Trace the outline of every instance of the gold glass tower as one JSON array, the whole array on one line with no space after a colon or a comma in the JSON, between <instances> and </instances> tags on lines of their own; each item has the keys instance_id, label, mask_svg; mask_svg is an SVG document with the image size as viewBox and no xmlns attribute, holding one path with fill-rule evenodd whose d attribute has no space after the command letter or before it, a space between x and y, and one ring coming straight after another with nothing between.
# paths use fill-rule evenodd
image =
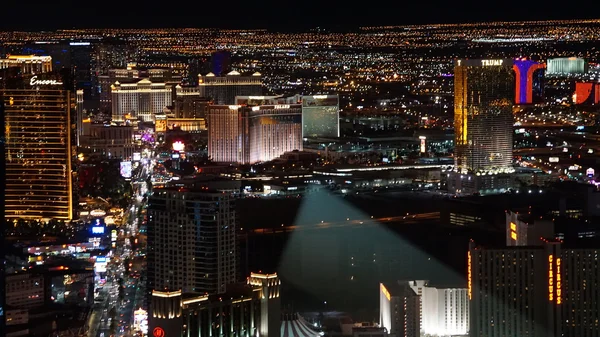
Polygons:
<instances>
[{"instance_id":1,"label":"gold glass tower","mask_svg":"<svg viewBox=\"0 0 600 337\"><path fill-rule=\"evenodd\" d=\"M0 89L0 96L5 106L6 150L5 154L6 170L6 208L5 215L7 219L48 219L69 220L73 219L73 198L72 165L74 148L72 117L75 103L69 90L64 90L61 82L57 80L41 80L34 77L26 83L27 89Z\"/></svg>"},{"instance_id":2,"label":"gold glass tower","mask_svg":"<svg viewBox=\"0 0 600 337\"><path fill-rule=\"evenodd\" d=\"M455 101L454 105L455 141L455 171L463 174L472 173L478 175L488 175L513 172L512 163L513 121L512 110L514 94L515 78L512 68L514 62L509 59L499 59L495 60L456 60L454 79Z\"/></svg>"}]
</instances>

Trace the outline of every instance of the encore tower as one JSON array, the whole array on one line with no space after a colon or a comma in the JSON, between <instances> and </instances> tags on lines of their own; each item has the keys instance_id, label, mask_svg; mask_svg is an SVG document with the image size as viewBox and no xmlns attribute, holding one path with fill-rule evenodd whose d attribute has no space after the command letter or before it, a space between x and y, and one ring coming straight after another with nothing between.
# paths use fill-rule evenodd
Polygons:
<instances>
[{"instance_id":1,"label":"encore tower","mask_svg":"<svg viewBox=\"0 0 600 337\"><path fill-rule=\"evenodd\" d=\"M510 177L506 174L514 172L512 165L513 120L512 111L515 88L515 76L513 70L513 60L509 59L479 60L459 60L455 61L454 108L455 138L455 164L453 177L449 181L449 186L456 194L489 193L499 193L507 189L510 183Z\"/></svg>"},{"instance_id":2,"label":"encore tower","mask_svg":"<svg viewBox=\"0 0 600 337\"><path fill-rule=\"evenodd\" d=\"M6 184L5 195L5 216L7 220L26 219L34 220L53 219L69 221L73 218L73 172L74 150L76 139L74 135L75 123L75 103L74 96L66 78L45 74L44 75L26 76L11 81L0 90L0 98L4 103Z\"/></svg>"}]
</instances>

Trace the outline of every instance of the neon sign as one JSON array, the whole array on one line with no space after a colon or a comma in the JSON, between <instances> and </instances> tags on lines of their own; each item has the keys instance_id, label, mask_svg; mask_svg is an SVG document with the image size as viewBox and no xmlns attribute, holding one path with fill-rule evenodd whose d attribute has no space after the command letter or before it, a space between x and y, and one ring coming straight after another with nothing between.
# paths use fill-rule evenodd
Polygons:
<instances>
[{"instance_id":1,"label":"neon sign","mask_svg":"<svg viewBox=\"0 0 600 337\"><path fill-rule=\"evenodd\" d=\"M561 258L557 258L556 261L556 303L557 305L562 304L562 294L561 273Z\"/></svg>"},{"instance_id":2,"label":"neon sign","mask_svg":"<svg viewBox=\"0 0 600 337\"><path fill-rule=\"evenodd\" d=\"M511 222L510 224L510 228L511 232L510 234L513 241L517 241L518 236L517 235L517 227L515 223Z\"/></svg>"},{"instance_id":3,"label":"neon sign","mask_svg":"<svg viewBox=\"0 0 600 337\"><path fill-rule=\"evenodd\" d=\"M165 333L164 329L160 327L157 327L153 329L153 336L156 337L165 337Z\"/></svg>"},{"instance_id":4,"label":"neon sign","mask_svg":"<svg viewBox=\"0 0 600 337\"><path fill-rule=\"evenodd\" d=\"M471 265L472 263L471 254L469 250L468 255L468 296L470 301L472 298L472 276Z\"/></svg>"},{"instance_id":5,"label":"neon sign","mask_svg":"<svg viewBox=\"0 0 600 337\"><path fill-rule=\"evenodd\" d=\"M548 284L549 297L549 301L554 301L554 279L553 264L554 260L553 255L549 255L548 258L549 267Z\"/></svg>"},{"instance_id":6,"label":"neon sign","mask_svg":"<svg viewBox=\"0 0 600 337\"><path fill-rule=\"evenodd\" d=\"M501 59L499 60L481 60L482 67L483 66L500 66L503 64L503 60Z\"/></svg>"},{"instance_id":7,"label":"neon sign","mask_svg":"<svg viewBox=\"0 0 600 337\"><path fill-rule=\"evenodd\" d=\"M389 302L390 299L391 301L391 296L389 292L385 286L381 283L380 286L381 290Z\"/></svg>"},{"instance_id":8,"label":"neon sign","mask_svg":"<svg viewBox=\"0 0 600 337\"><path fill-rule=\"evenodd\" d=\"M64 83L56 80L39 80L38 81L37 76L38 75L34 76L30 79L30 84L31 86L38 85L61 85Z\"/></svg>"},{"instance_id":9,"label":"neon sign","mask_svg":"<svg viewBox=\"0 0 600 337\"><path fill-rule=\"evenodd\" d=\"M276 105L275 104L274 109L289 109L290 107L290 105Z\"/></svg>"}]
</instances>

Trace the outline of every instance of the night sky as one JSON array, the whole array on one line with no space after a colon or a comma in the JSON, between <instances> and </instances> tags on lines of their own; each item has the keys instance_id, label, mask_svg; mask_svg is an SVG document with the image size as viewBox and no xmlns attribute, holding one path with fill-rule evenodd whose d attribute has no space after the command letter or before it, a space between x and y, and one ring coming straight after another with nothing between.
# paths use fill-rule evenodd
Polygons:
<instances>
[{"instance_id":1,"label":"night sky","mask_svg":"<svg viewBox=\"0 0 600 337\"><path fill-rule=\"evenodd\" d=\"M593 11L564 11L562 6L549 6L531 1L486 1L398 0L350 0L346 1L332 0L283 0L251 1L223 0L125 1L82 0L78 1L23 1L7 0L0 9L0 30L49 30L69 28L132 28L179 27L260 28L282 31L302 30L319 26L329 28L351 28L357 26L471 22L593 18Z\"/></svg>"}]
</instances>

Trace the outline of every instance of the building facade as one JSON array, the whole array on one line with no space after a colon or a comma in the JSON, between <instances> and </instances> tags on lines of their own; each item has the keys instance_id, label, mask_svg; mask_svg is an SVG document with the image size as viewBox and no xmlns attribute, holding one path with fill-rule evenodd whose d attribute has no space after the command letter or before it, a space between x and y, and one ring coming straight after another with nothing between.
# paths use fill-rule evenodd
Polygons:
<instances>
[{"instance_id":1,"label":"building facade","mask_svg":"<svg viewBox=\"0 0 600 337\"><path fill-rule=\"evenodd\" d=\"M32 77L23 78L11 85L7 85L5 89L0 89L0 95L5 107L4 117L6 142L5 148L6 181L5 198L6 208L4 216L8 219L53 219L70 221L74 217L73 210L74 201L73 192L73 168L76 141L75 128L75 98L66 81L58 77L36 75Z\"/></svg>"},{"instance_id":2,"label":"building facade","mask_svg":"<svg viewBox=\"0 0 600 337\"><path fill-rule=\"evenodd\" d=\"M52 72L52 60L51 56L20 55L8 55L6 59L0 59L0 69L12 67L17 67L21 69L22 73L32 75Z\"/></svg>"},{"instance_id":3,"label":"building facade","mask_svg":"<svg viewBox=\"0 0 600 337\"><path fill-rule=\"evenodd\" d=\"M217 105L231 105L235 104L235 96L260 96L262 93L262 75L257 72L249 76L242 76L238 71L232 71L223 76L216 76L212 73L205 75L199 75L199 89L202 96L211 99Z\"/></svg>"},{"instance_id":4,"label":"building facade","mask_svg":"<svg viewBox=\"0 0 600 337\"><path fill-rule=\"evenodd\" d=\"M454 173L449 181L449 189L453 192L459 194L468 194L486 191L491 192L504 192L510 185L510 177L501 176L514 172L512 165L513 120L512 111L515 81L513 70L513 60L508 59L488 60L473 60L455 60L454 105L455 145L454 156L455 160Z\"/></svg>"},{"instance_id":5,"label":"building facade","mask_svg":"<svg viewBox=\"0 0 600 337\"><path fill-rule=\"evenodd\" d=\"M519 214L510 210L506 212L506 246L535 246L543 244L543 239L554 238L554 225L553 221L542 219L536 219L528 214Z\"/></svg>"},{"instance_id":6,"label":"building facade","mask_svg":"<svg viewBox=\"0 0 600 337\"><path fill-rule=\"evenodd\" d=\"M6 280L6 287L7 293L6 300L6 304L11 307L22 309L29 309L39 307L44 305L45 298L44 285L44 279L43 275L37 275L29 273L7 275Z\"/></svg>"},{"instance_id":7,"label":"building facade","mask_svg":"<svg viewBox=\"0 0 600 337\"><path fill-rule=\"evenodd\" d=\"M201 337L205 336L250 337L258 336L281 337L281 326L280 281L277 274L265 274L251 273L246 283L228 284L226 292L220 295L210 295L186 294L179 291L168 292L155 290L152 294L152 308L149 317L149 332L157 332L163 336L178 336Z\"/></svg>"},{"instance_id":8,"label":"building facade","mask_svg":"<svg viewBox=\"0 0 600 337\"><path fill-rule=\"evenodd\" d=\"M173 87L165 82L153 82L148 79L143 79L133 83L121 83L118 81L111 86L112 122L124 122L129 119L136 119L145 122L154 122L156 114L162 113L164 108L173 104L172 93Z\"/></svg>"},{"instance_id":9,"label":"building facade","mask_svg":"<svg viewBox=\"0 0 600 337\"><path fill-rule=\"evenodd\" d=\"M534 100L534 87L538 89L541 84L535 82L540 80L539 76L534 76L535 73L543 71L547 66L543 63L539 63L531 60L523 59L514 59L513 69L516 75L515 96L515 104L532 104Z\"/></svg>"},{"instance_id":10,"label":"building facade","mask_svg":"<svg viewBox=\"0 0 600 337\"><path fill-rule=\"evenodd\" d=\"M302 96L302 132L304 138L313 137L339 137L340 133L339 122L339 95L314 95L312 96Z\"/></svg>"},{"instance_id":11,"label":"building facade","mask_svg":"<svg viewBox=\"0 0 600 337\"><path fill-rule=\"evenodd\" d=\"M88 149L90 154L99 154L111 158L120 158L124 160L131 160L135 151L136 153L136 146L133 141L133 126L121 126L98 124L85 123L86 134L82 136L81 147Z\"/></svg>"},{"instance_id":12,"label":"building facade","mask_svg":"<svg viewBox=\"0 0 600 337\"><path fill-rule=\"evenodd\" d=\"M416 337L420 336L420 301L419 297L411 287L405 283L402 284L398 283L387 284L380 283L380 319L379 321L380 327L387 329L387 334L398 337Z\"/></svg>"},{"instance_id":13,"label":"building facade","mask_svg":"<svg viewBox=\"0 0 600 337\"><path fill-rule=\"evenodd\" d=\"M570 57L566 58L552 58L547 60L547 70L546 74L550 76L567 76L582 75L588 72L588 63L584 59L575 57Z\"/></svg>"},{"instance_id":14,"label":"building facade","mask_svg":"<svg viewBox=\"0 0 600 337\"><path fill-rule=\"evenodd\" d=\"M238 265L236 238L236 215L233 197L228 194L201 190L187 190L183 188L156 188L149 201L148 214L148 290L182 290L186 292L215 294L224 293L226 285L236 281Z\"/></svg>"},{"instance_id":15,"label":"building facade","mask_svg":"<svg viewBox=\"0 0 600 337\"><path fill-rule=\"evenodd\" d=\"M434 336L444 336L467 335L469 330L469 307L468 290L465 288L438 288L429 286L428 281L422 280L410 281L407 283L419 297L420 303L420 317L421 335Z\"/></svg>"},{"instance_id":16,"label":"building facade","mask_svg":"<svg viewBox=\"0 0 600 337\"><path fill-rule=\"evenodd\" d=\"M208 146L209 156L216 162L225 162L247 164L270 161L289 151L302 150L302 108L300 104L279 104L274 105L246 106L235 105L229 106L210 106L208 116Z\"/></svg>"},{"instance_id":17,"label":"building facade","mask_svg":"<svg viewBox=\"0 0 600 337\"><path fill-rule=\"evenodd\" d=\"M498 249L478 247L472 241L468 254L468 275L471 316L470 336L589 336L600 335L600 327L597 322L600 312L600 304L592 299L600 297L600 289L595 286L600 278L600 270L596 260L600 250L593 248L569 248L557 241L546 241L540 246L507 247Z\"/></svg>"}]
</instances>

